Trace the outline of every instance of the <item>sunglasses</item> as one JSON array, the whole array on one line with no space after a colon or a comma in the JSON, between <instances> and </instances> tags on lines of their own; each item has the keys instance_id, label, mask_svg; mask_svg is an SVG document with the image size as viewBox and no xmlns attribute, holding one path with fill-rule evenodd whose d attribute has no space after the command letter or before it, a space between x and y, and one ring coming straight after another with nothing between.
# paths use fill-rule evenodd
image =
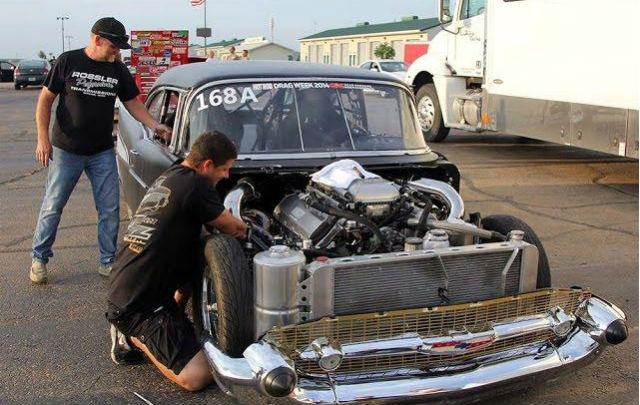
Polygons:
<instances>
[{"instance_id":1,"label":"sunglasses","mask_svg":"<svg viewBox=\"0 0 640 405\"><path fill-rule=\"evenodd\" d=\"M128 42L129 38L129 35L117 35L101 31L100 30L97 34L107 39L112 40L127 42Z\"/></svg>"}]
</instances>

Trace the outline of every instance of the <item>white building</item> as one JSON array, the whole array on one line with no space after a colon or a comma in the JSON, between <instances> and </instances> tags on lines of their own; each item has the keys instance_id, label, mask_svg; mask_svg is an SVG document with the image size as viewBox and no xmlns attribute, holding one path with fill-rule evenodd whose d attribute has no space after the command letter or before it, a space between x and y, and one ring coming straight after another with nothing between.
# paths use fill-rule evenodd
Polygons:
<instances>
[{"instance_id":1,"label":"white building","mask_svg":"<svg viewBox=\"0 0 640 405\"><path fill-rule=\"evenodd\" d=\"M296 60L299 55L297 51L286 47L277 43L269 41L264 37L254 37L252 38L226 40L207 45L207 51L212 50L215 52L215 59L225 60L229 53L229 48L233 45L236 49L236 54L241 55L243 50L248 50L250 59L253 60ZM206 57L205 50L203 46L191 48L190 53L195 56Z\"/></svg>"}]
</instances>

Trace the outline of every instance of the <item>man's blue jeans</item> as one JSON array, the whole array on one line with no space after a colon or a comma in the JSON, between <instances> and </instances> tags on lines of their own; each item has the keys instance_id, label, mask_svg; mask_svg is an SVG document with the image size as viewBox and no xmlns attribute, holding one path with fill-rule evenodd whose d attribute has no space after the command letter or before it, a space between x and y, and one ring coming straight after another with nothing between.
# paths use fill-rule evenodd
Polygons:
<instances>
[{"instance_id":1,"label":"man's blue jeans","mask_svg":"<svg viewBox=\"0 0 640 405\"><path fill-rule=\"evenodd\" d=\"M62 212L83 171L89 179L92 187L95 206L98 213L98 239L101 264L112 264L115 256L119 221L119 187L115 151L111 149L90 156L78 155L53 147L52 159L49 163L48 172L45 187L45 195L40 212L32 244L32 258L46 264L53 255L52 248L56 235Z\"/></svg>"}]
</instances>

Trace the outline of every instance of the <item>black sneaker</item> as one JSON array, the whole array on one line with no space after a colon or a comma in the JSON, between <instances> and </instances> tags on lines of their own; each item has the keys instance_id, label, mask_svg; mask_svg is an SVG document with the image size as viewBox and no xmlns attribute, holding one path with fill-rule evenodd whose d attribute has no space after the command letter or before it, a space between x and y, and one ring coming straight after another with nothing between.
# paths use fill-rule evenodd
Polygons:
<instances>
[{"instance_id":1,"label":"black sneaker","mask_svg":"<svg viewBox=\"0 0 640 405\"><path fill-rule=\"evenodd\" d=\"M127 337L123 334L113 325L110 325L110 332L112 344L111 347L111 357L114 363L120 365L132 365L144 363L144 357L142 352L136 348L133 348L129 343Z\"/></svg>"}]
</instances>

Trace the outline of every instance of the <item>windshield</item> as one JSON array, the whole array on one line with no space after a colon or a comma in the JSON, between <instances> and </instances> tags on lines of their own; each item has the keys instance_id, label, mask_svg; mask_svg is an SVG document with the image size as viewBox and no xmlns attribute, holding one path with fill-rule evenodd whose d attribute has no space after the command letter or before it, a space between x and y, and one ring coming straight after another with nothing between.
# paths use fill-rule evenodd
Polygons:
<instances>
[{"instance_id":1,"label":"windshield","mask_svg":"<svg viewBox=\"0 0 640 405\"><path fill-rule=\"evenodd\" d=\"M382 70L386 72L396 72L407 71L408 67L404 62L379 62L380 65Z\"/></svg>"},{"instance_id":2,"label":"windshield","mask_svg":"<svg viewBox=\"0 0 640 405\"><path fill-rule=\"evenodd\" d=\"M292 153L298 152L399 150L424 149L425 145L409 96L404 90L394 86L330 82L269 82L259 83L224 85L205 89L194 98L189 108L189 129L191 144L199 134L209 130L218 130L230 137L237 147L239 154L271 153L275 152Z\"/></svg>"},{"instance_id":3,"label":"windshield","mask_svg":"<svg viewBox=\"0 0 640 405\"><path fill-rule=\"evenodd\" d=\"M43 68L47 65L45 61L40 61L34 60L36 61L23 61L19 63L19 67L22 69L27 68Z\"/></svg>"}]
</instances>

